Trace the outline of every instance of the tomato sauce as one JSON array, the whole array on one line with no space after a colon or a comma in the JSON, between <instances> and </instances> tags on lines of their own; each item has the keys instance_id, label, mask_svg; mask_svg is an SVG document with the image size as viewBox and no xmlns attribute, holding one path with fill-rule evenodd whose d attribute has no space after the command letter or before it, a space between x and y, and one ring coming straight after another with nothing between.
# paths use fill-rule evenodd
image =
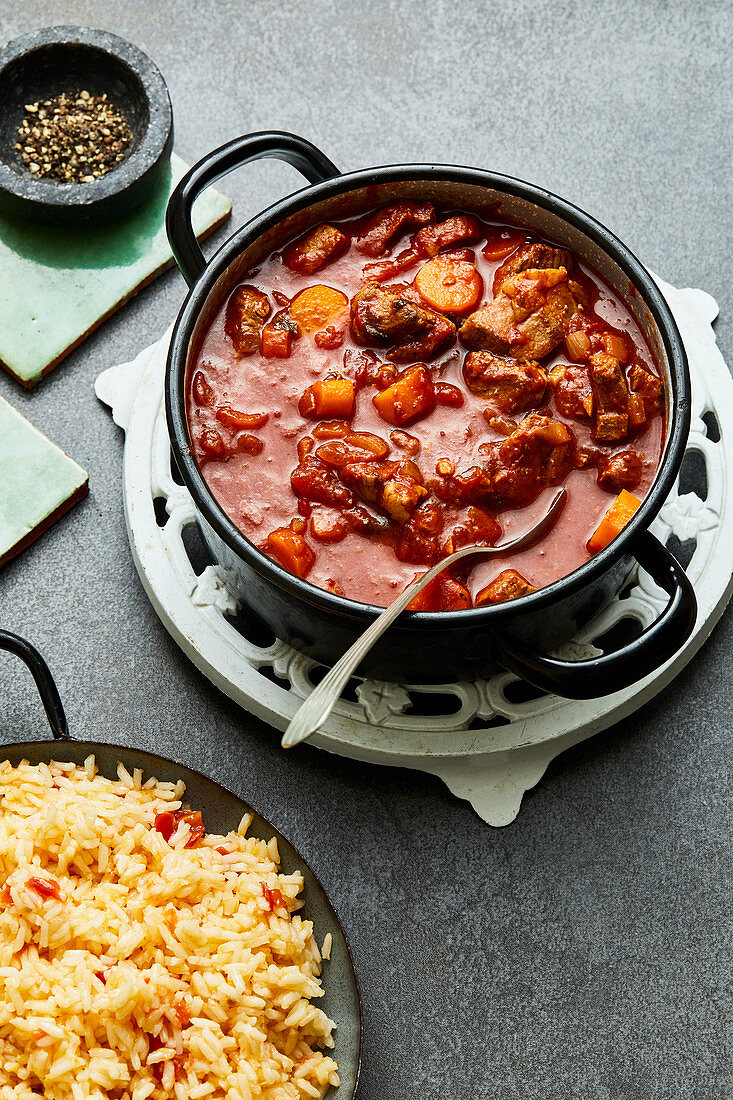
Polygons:
<instances>
[{"instance_id":1,"label":"tomato sauce","mask_svg":"<svg viewBox=\"0 0 733 1100\"><path fill-rule=\"evenodd\" d=\"M341 508L303 499L291 486L291 474L308 447L313 451L329 440L312 435L321 422L383 441L387 449L380 462L412 461L429 492L420 505L434 502L440 510L444 537L465 520L469 503L449 492L440 497L430 488L448 471L483 467L487 444L502 442L531 413L568 426L574 435L573 463L561 480L541 485L531 501L482 508L498 525L498 542L521 534L542 515L561 482L568 490L567 503L557 523L541 542L523 551L477 563L457 574L472 600L508 569L516 570L532 589L551 584L589 559L587 543L619 492L597 482L599 463L631 448L639 459L634 495L641 501L655 478L664 438L663 409L620 438L610 442L595 437L594 420L567 415L549 383L540 400L519 412L487 421L487 399L468 386L464 369L468 348L461 335L436 352L397 362L397 373L423 362L438 390L433 410L404 425L386 421L374 401L380 387L363 381L365 361L372 372L391 360L388 340L365 341L347 310L380 262L396 258L406 269L378 282L382 288L416 286L422 305L437 312L445 294L457 308L445 314L458 326L493 298L496 272L518 249L543 239L497 222L480 222L480 237L449 244L438 251L455 263L455 277L463 280L455 298L441 262L420 277L420 272L435 256L409 257L420 231L399 231L372 245L374 216L332 225L344 238L327 263L314 270L311 252L295 253L300 271L284 262L282 249L272 253L245 281L268 298L263 308L249 315L239 328L246 353L237 352L225 302L205 335L188 381L187 410L195 455L212 494L250 542L282 562L268 536L293 524L305 546L295 568L311 583L362 602L384 606L435 559L412 553L403 561L394 552L401 521L362 496L359 506L376 519L376 530L338 529ZM632 315L602 278L573 255L574 292L584 303L577 314L596 342L621 333L628 353L621 370L627 378L634 363L659 383L653 355ZM311 386L334 375L355 382L352 412L346 402L338 415L314 415ZM558 365L573 364L564 339L537 361L548 375ZM319 299L293 304L305 288L317 286L335 291L319 315ZM436 211L429 226L456 216ZM334 530L334 542L313 536Z\"/></svg>"}]
</instances>

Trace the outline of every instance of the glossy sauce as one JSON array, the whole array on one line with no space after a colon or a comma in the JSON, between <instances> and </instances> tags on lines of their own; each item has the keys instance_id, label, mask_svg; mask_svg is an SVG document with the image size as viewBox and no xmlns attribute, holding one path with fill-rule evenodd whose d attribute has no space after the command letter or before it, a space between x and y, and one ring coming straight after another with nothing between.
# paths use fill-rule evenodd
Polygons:
<instances>
[{"instance_id":1,"label":"glossy sauce","mask_svg":"<svg viewBox=\"0 0 733 1100\"><path fill-rule=\"evenodd\" d=\"M297 406L302 393L314 382L332 373L354 377L354 363L364 348L355 342L347 322L342 346L331 350L318 347L309 336L295 338L289 358L238 357L224 330L224 305L205 335L196 363L216 395L215 408L227 403L239 411L270 414L266 423L253 433L263 444L261 454L230 453L225 461L209 460L199 444L202 430L214 427L233 449L237 437L214 418L214 408L200 406L192 399L189 377L188 416L195 453L208 486L230 519L261 550L269 533L299 517L298 500L290 485L290 474L298 462L297 442L312 433L316 421L302 417ZM586 542L617 495L598 486L595 469L572 469L563 482L569 498L558 522L541 543L514 555L482 561L460 576L473 596L508 567L516 569L537 588L551 583L589 559ZM506 437L489 427L483 413L488 403L468 390L462 371L466 350L459 339L448 351L427 363L433 378L460 388L465 401L460 408L437 405L431 414L403 429L420 441L420 452L414 458L426 481L435 476L435 464L442 458L450 458L459 470L482 462L479 445ZM306 580L320 587L341 589L351 599L384 606L427 566L397 560L392 540L350 532L341 542L318 543L307 530L305 536L316 558ZM288 269L277 251L243 281L267 293L272 303L272 316L307 286L325 283L351 297L364 285L363 268L372 261L352 245L344 255L307 277ZM655 477L663 444L664 416L655 416L641 433L607 447L592 440L590 423L564 417L557 408L550 386L541 405L530 412L546 413L570 426L579 444L611 454L630 446L643 458L643 473L634 494L643 499ZM585 313L603 321L605 330L625 333L634 344L634 361L656 376L653 357L635 320L607 284L576 257L576 277L591 295L593 308ZM558 489L552 486L542 491L530 505L496 512L504 541L522 532L539 518ZM383 421L371 401L378 389L369 385L358 389L351 430L372 432L389 442L394 426ZM485 239L467 245L485 286L481 305L492 298L493 273L507 258L489 261L482 254ZM562 344L541 362L545 370L570 361ZM382 285L411 283L421 264ZM462 510L446 506L446 534ZM486 237L495 237L506 225L483 222ZM411 457L391 443L387 462ZM332 223L348 234L361 222ZM386 253L395 255L405 247L404 235ZM381 362L389 361L385 348L373 347ZM438 211L436 221L450 216ZM527 233L527 241L542 240Z\"/></svg>"}]
</instances>

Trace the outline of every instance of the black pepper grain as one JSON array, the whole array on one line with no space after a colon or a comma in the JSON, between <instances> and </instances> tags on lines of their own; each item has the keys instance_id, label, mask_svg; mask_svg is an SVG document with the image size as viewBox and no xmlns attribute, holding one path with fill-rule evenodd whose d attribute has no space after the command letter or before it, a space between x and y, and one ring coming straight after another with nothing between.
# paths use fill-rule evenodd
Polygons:
<instances>
[{"instance_id":1,"label":"black pepper grain","mask_svg":"<svg viewBox=\"0 0 733 1100\"><path fill-rule=\"evenodd\" d=\"M65 182L91 182L102 177L123 160L131 144L132 134L124 115L108 101L106 94L94 95L85 90L74 94L63 93L51 99L27 105L18 133L15 147L24 163L35 178L47 178Z\"/></svg>"}]
</instances>

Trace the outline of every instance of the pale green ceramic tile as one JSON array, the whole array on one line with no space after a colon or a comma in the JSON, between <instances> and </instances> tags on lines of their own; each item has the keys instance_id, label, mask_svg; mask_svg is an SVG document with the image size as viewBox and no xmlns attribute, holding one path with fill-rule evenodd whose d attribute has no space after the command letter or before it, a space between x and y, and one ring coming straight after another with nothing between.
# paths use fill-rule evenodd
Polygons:
<instances>
[{"instance_id":1,"label":"pale green ceramic tile","mask_svg":"<svg viewBox=\"0 0 733 1100\"><path fill-rule=\"evenodd\" d=\"M35 538L87 492L87 473L24 418L6 401L0 397L0 565Z\"/></svg>"},{"instance_id":2,"label":"pale green ceramic tile","mask_svg":"<svg viewBox=\"0 0 733 1100\"><path fill-rule=\"evenodd\" d=\"M154 198L123 219L97 228L67 229L36 225L0 218L0 361L24 386L33 386L95 327L141 287L173 261L164 227L165 210L171 191L188 167L173 153L169 178ZM194 205L194 225L199 238L224 221L232 208L228 199L210 187Z\"/></svg>"}]
</instances>

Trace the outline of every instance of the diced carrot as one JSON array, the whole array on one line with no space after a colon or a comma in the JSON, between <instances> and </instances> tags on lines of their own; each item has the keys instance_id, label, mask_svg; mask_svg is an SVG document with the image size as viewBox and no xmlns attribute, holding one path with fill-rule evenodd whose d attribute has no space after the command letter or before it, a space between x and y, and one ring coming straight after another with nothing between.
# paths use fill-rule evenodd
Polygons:
<instances>
[{"instance_id":1,"label":"diced carrot","mask_svg":"<svg viewBox=\"0 0 733 1100\"><path fill-rule=\"evenodd\" d=\"M294 531L289 527L283 527L275 530L268 535L266 542L266 549L282 566L300 578L306 577L315 561L315 555L301 534Z\"/></svg>"},{"instance_id":2,"label":"diced carrot","mask_svg":"<svg viewBox=\"0 0 733 1100\"><path fill-rule=\"evenodd\" d=\"M601 522L588 541L586 546L590 554L596 553L605 548L621 531L630 520L641 505L641 500L626 490L622 490L605 515Z\"/></svg>"},{"instance_id":3,"label":"diced carrot","mask_svg":"<svg viewBox=\"0 0 733 1100\"><path fill-rule=\"evenodd\" d=\"M346 295L340 291L322 284L307 288L298 294L293 301L290 308L290 316L298 325L301 331L308 335L326 330L328 326L335 326L344 321L348 312L349 301Z\"/></svg>"},{"instance_id":4,"label":"diced carrot","mask_svg":"<svg viewBox=\"0 0 733 1100\"><path fill-rule=\"evenodd\" d=\"M526 233L519 230L504 229L491 236L482 250L485 258L490 261L500 260L506 258L522 244L526 238Z\"/></svg>"},{"instance_id":5,"label":"diced carrot","mask_svg":"<svg viewBox=\"0 0 733 1100\"><path fill-rule=\"evenodd\" d=\"M302 395L299 402L299 411L302 416L318 418L323 417L349 417L353 414L355 395L355 384L353 380L340 377L333 377L320 380L312 384Z\"/></svg>"},{"instance_id":6,"label":"diced carrot","mask_svg":"<svg viewBox=\"0 0 733 1100\"><path fill-rule=\"evenodd\" d=\"M471 607L471 597L466 587L444 573L430 581L423 590L409 604L407 610L418 611L441 611L464 610Z\"/></svg>"},{"instance_id":7,"label":"diced carrot","mask_svg":"<svg viewBox=\"0 0 733 1100\"><path fill-rule=\"evenodd\" d=\"M400 427L428 415L434 408L436 399L432 377L424 364L417 364L400 373L394 383L372 398L373 403L383 420Z\"/></svg>"},{"instance_id":8,"label":"diced carrot","mask_svg":"<svg viewBox=\"0 0 733 1100\"><path fill-rule=\"evenodd\" d=\"M252 430L264 426L270 416L266 413L246 413L235 409L230 405L223 405L216 410L216 418L227 427L233 430Z\"/></svg>"},{"instance_id":9,"label":"diced carrot","mask_svg":"<svg viewBox=\"0 0 733 1100\"><path fill-rule=\"evenodd\" d=\"M483 281L474 264L468 261L455 259L449 256L438 256L423 265L417 273L414 280L415 286L423 300L432 308L442 312L457 314L464 314L473 310L480 301L483 290Z\"/></svg>"},{"instance_id":10,"label":"diced carrot","mask_svg":"<svg viewBox=\"0 0 733 1100\"><path fill-rule=\"evenodd\" d=\"M261 355L266 358L288 358L292 352L293 332L286 328L277 327L273 325L267 325L262 329L261 338Z\"/></svg>"}]
</instances>

